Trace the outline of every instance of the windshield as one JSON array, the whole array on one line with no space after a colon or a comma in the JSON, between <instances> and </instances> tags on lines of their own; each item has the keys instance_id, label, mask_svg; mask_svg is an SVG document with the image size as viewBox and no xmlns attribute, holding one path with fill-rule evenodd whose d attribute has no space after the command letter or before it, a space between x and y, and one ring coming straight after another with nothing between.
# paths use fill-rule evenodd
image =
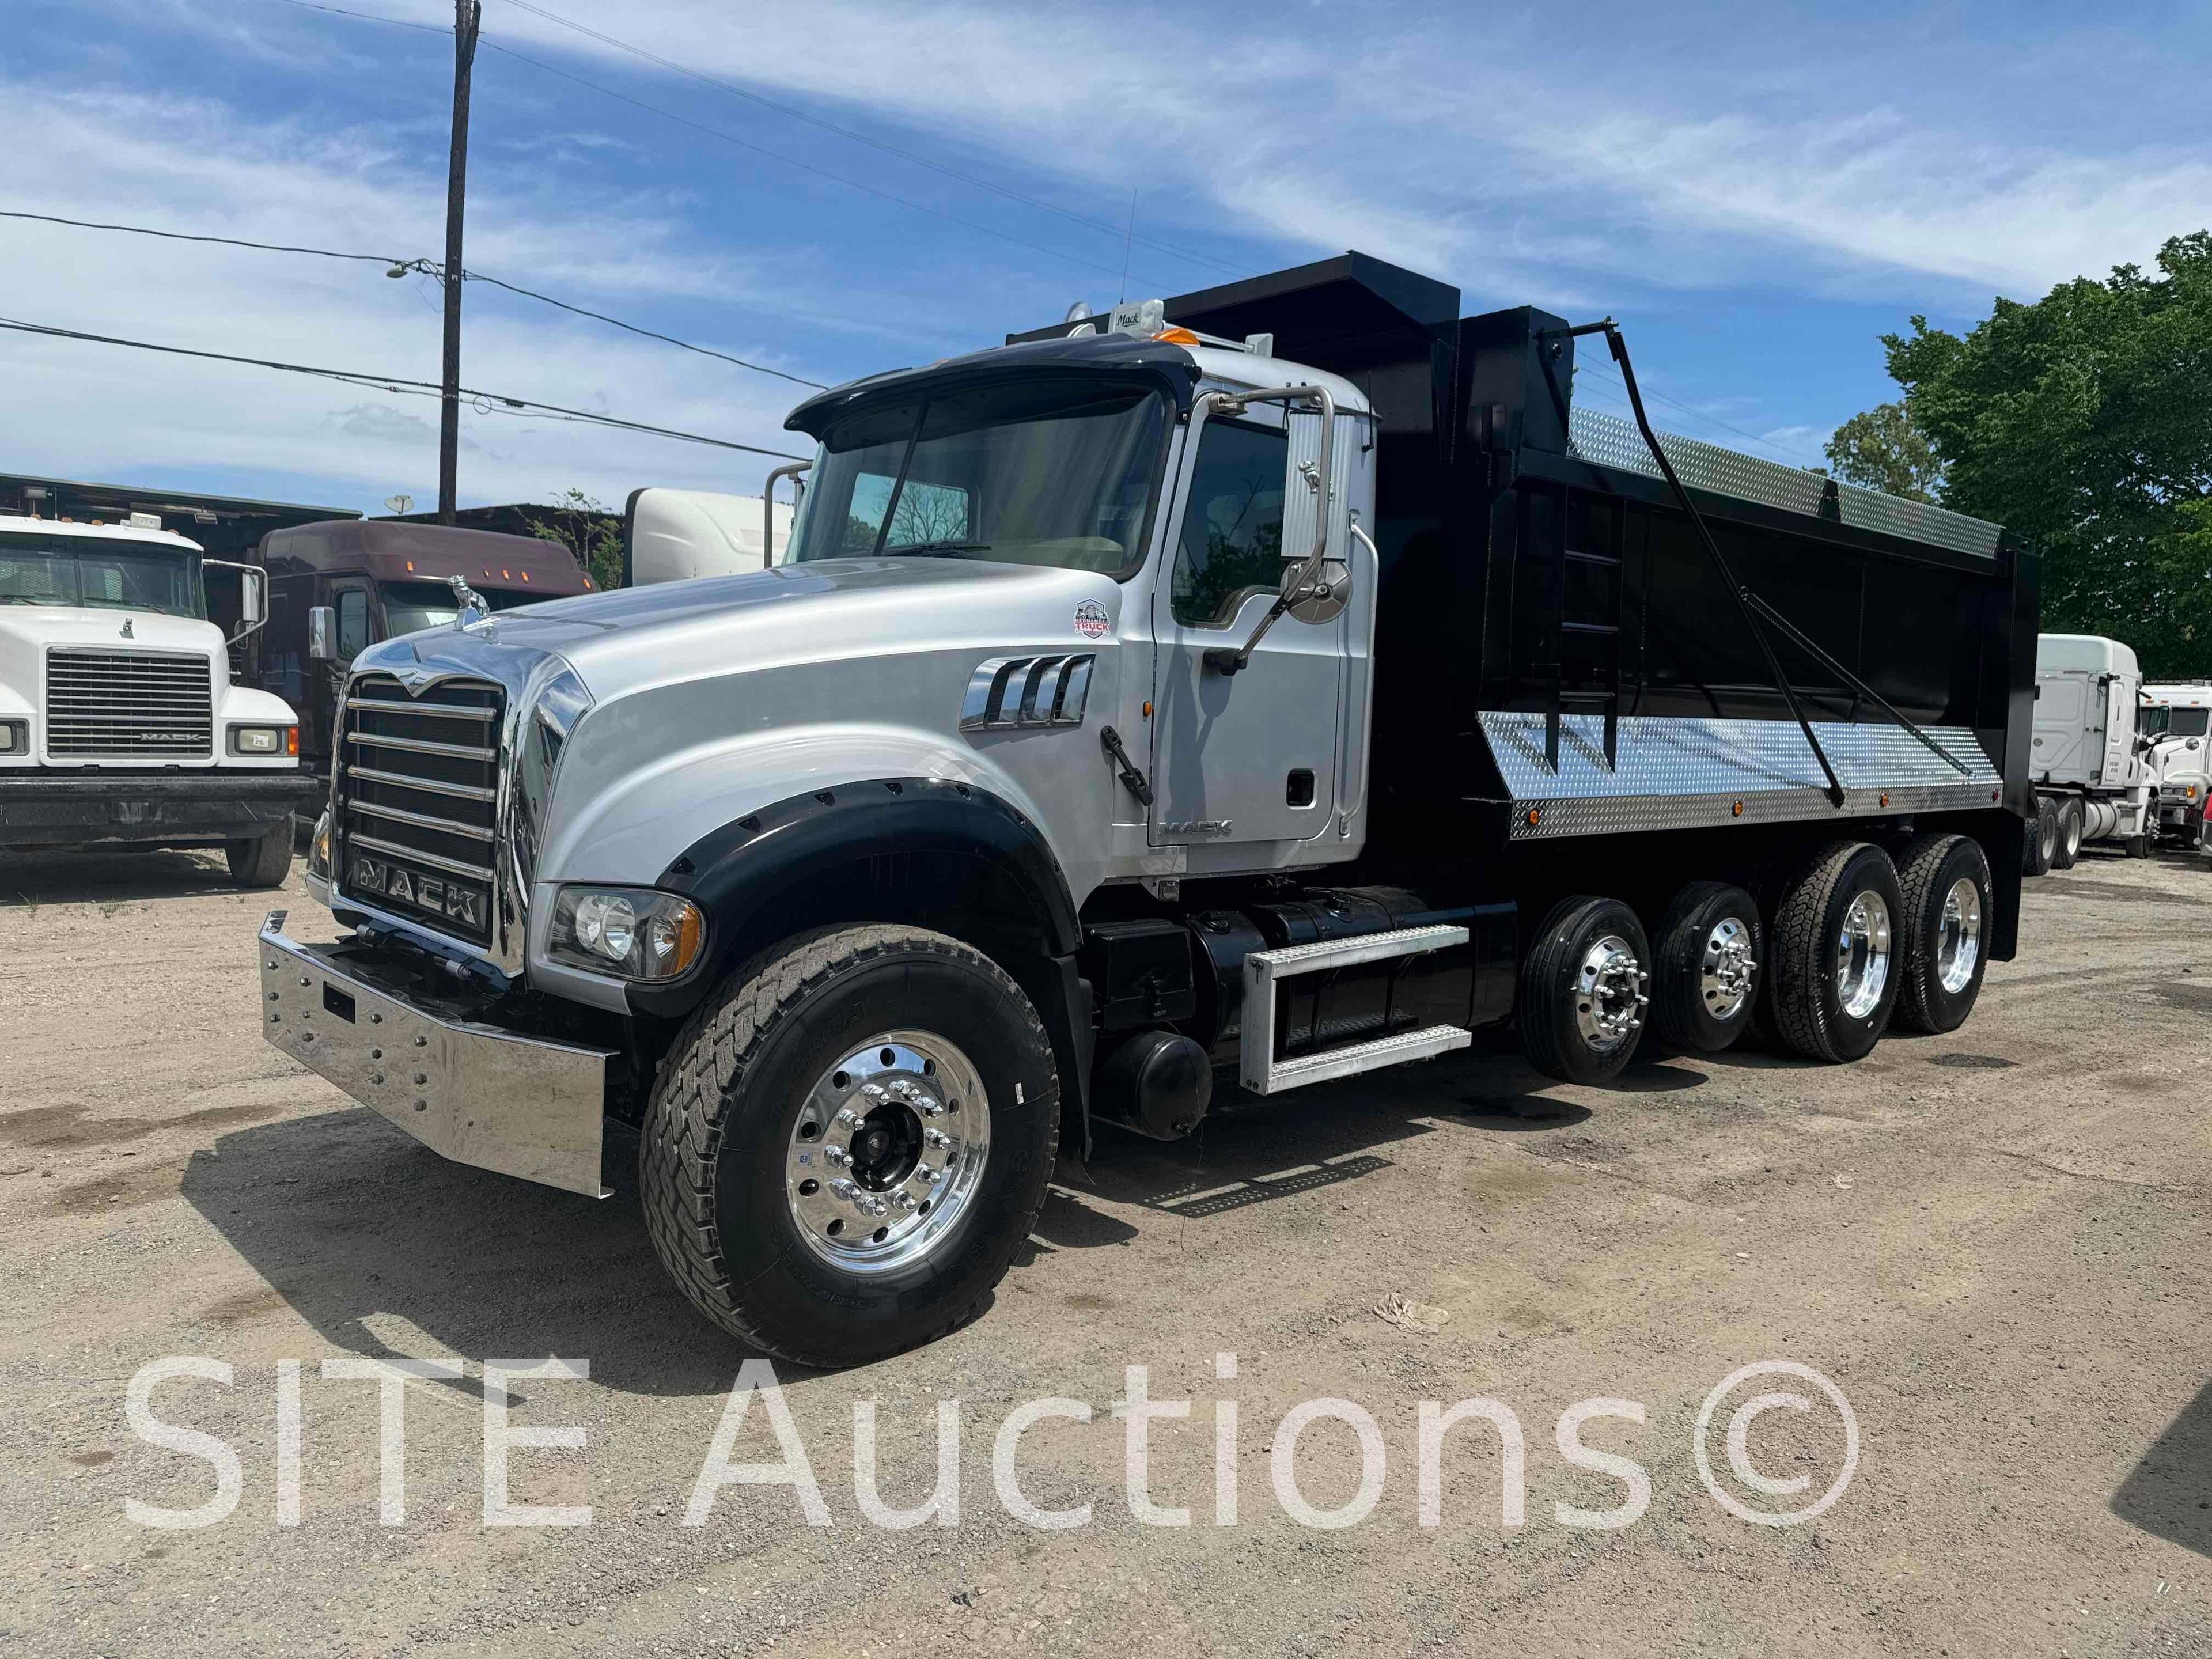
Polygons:
<instances>
[{"instance_id":1,"label":"windshield","mask_svg":"<svg viewBox=\"0 0 2212 1659\"><path fill-rule=\"evenodd\" d=\"M459 605L451 585L442 582L398 582L383 584L381 590L385 606L387 638L449 624L459 616ZM522 589L485 588L478 590L493 612L507 610L548 597Z\"/></svg>"},{"instance_id":2,"label":"windshield","mask_svg":"<svg viewBox=\"0 0 2212 1659\"><path fill-rule=\"evenodd\" d=\"M191 555L185 549L103 538L17 532L0 534L0 604L142 610L192 618L204 616Z\"/></svg>"},{"instance_id":3,"label":"windshield","mask_svg":"<svg viewBox=\"0 0 2212 1659\"><path fill-rule=\"evenodd\" d=\"M790 557L791 563L867 555L963 558L1126 574L1139 563L1167 428L1164 398L1156 391L1118 382L1054 380L970 388L859 413L830 430L822 446Z\"/></svg>"}]
</instances>

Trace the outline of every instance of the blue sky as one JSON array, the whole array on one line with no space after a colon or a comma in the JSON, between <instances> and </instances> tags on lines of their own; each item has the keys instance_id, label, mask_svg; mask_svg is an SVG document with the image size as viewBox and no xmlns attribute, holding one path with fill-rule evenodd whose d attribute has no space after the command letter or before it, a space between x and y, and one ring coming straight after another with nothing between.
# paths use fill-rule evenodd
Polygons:
<instances>
[{"instance_id":1,"label":"blue sky","mask_svg":"<svg viewBox=\"0 0 2212 1659\"><path fill-rule=\"evenodd\" d=\"M1121 292L1167 295L1357 247L1458 283L1470 311L1522 303L1624 321L1663 426L1790 460L1813 461L1834 424L1890 394L1875 337L1917 311L1956 326L2070 276L2148 258L2164 236L2212 224L2212 8L1960 3L1943 6L1259 4L1080 7L852 0L488 0L474 94L469 266L816 380L832 381L970 349ZM441 252L450 0L330 0L375 22L278 0L12 0L0 129L15 161L0 207L410 257ZM8 387L1 468L375 508L390 494L434 499L436 405L410 396L1 334ZM428 279L388 280L374 267L0 222L0 316L214 349L434 380L438 297ZM471 285L465 383L781 449L781 417L804 389ZM530 500L576 486L612 505L647 483L753 491L769 460L545 419L471 411L464 423L463 501Z\"/></svg>"}]
</instances>

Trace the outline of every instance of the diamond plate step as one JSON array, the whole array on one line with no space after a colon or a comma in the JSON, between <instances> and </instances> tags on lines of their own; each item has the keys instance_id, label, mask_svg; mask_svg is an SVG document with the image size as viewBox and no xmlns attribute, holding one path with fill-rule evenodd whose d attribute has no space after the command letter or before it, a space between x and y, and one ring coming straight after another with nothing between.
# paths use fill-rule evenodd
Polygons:
<instances>
[{"instance_id":1,"label":"diamond plate step","mask_svg":"<svg viewBox=\"0 0 2212 1659\"><path fill-rule=\"evenodd\" d=\"M1251 953L1244 962L1244 1017L1240 1048L1240 1080L1244 1087L1262 1095L1427 1057L1469 1045L1472 1033L1461 1026L1437 1025L1281 1060L1274 1058L1277 983L1292 976L1419 954L1468 943L1471 934L1464 926L1431 925Z\"/></svg>"}]
</instances>

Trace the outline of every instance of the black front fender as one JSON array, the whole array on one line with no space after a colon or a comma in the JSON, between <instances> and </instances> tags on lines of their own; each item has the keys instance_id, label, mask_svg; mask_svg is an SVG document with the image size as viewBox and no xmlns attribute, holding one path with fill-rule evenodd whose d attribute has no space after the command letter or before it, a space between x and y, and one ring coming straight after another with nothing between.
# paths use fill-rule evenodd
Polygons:
<instances>
[{"instance_id":1,"label":"black front fender","mask_svg":"<svg viewBox=\"0 0 2212 1659\"><path fill-rule=\"evenodd\" d=\"M1038 825L1002 799L969 784L931 778L898 778L847 783L779 801L713 830L691 844L659 874L655 885L690 896L707 914L709 939L706 958L679 982L661 988L632 987L629 1001L635 1012L664 1018L684 1018L733 967L775 942L791 895L849 870L860 883L884 860L921 855L974 862L993 873L1000 889L1015 891L1047 957L1071 957L1081 939L1076 908L1064 873Z\"/></svg>"}]
</instances>

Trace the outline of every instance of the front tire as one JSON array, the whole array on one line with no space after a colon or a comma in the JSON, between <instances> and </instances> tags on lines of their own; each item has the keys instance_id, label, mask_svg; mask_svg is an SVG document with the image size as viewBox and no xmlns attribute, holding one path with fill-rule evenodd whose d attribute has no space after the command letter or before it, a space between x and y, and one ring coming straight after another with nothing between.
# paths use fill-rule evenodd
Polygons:
<instances>
[{"instance_id":1,"label":"front tire","mask_svg":"<svg viewBox=\"0 0 2212 1659\"><path fill-rule=\"evenodd\" d=\"M226 860L233 879L243 890L268 890L282 887L289 878L294 854L292 827L289 818L258 837L225 842Z\"/></svg>"},{"instance_id":2,"label":"front tire","mask_svg":"<svg viewBox=\"0 0 2212 1659\"><path fill-rule=\"evenodd\" d=\"M650 1235L663 1264L708 1318L749 1346L822 1369L865 1364L931 1340L974 1316L1007 1269L1042 1202L1058 1133L1059 1084L1049 1040L1028 998L989 957L946 936L905 927L862 925L802 934L746 963L685 1027L663 1063L640 1135L640 1186Z\"/></svg>"},{"instance_id":3,"label":"front tire","mask_svg":"<svg viewBox=\"0 0 2212 1659\"><path fill-rule=\"evenodd\" d=\"M1763 940L1758 908L1747 891L1727 884L1706 881L1687 884L1671 902L1658 930L1650 1015L1659 1037L1678 1049L1711 1053L1729 1048L1748 1030L1755 1004Z\"/></svg>"},{"instance_id":4,"label":"front tire","mask_svg":"<svg viewBox=\"0 0 2212 1659\"><path fill-rule=\"evenodd\" d=\"M1900 988L1896 938L1905 908L1895 871L1886 854L1867 843L1836 842L1817 849L1787 887L1774 915L1769 944L1771 1024L1784 1047L1804 1057L1834 1062L1854 1060L1870 1052L1888 1026Z\"/></svg>"},{"instance_id":5,"label":"front tire","mask_svg":"<svg viewBox=\"0 0 2212 1659\"><path fill-rule=\"evenodd\" d=\"M1618 900L1572 896L1559 902L1540 927L1521 976L1517 1023L1524 1054L1538 1070L1565 1081L1587 1085L1607 1082L1627 1066L1641 1035L1648 999L1650 946L1634 911Z\"/></svg>"},{"instance_id":6,"label":"front tire","mask_svg":"<svg viewBox=\"0 0 2212 1659\"><path fill-rule=\"evenodd\" d=\"M1964 1024L1978 1000L1987 963L1986 946L1994 908L1987 858L1973 839L1957 835L1931 835L1920 839L1908 849L1899 872L1903 920L1903 978L1893 1020L1900 1029L1925 1033L1949 1032Z\"/></svg>"}]
</instances>

